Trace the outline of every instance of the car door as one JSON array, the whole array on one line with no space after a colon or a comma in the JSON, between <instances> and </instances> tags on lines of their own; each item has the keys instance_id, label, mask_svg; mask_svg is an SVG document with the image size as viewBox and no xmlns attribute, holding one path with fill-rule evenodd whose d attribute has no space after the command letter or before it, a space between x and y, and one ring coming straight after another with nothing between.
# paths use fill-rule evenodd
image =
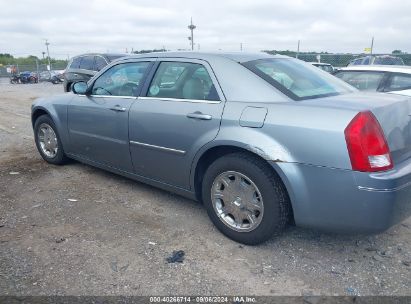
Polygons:
<instances>
[{"instance_id":1,"label":"car door","mask_svg":"<svg viewBox=\"0 0 411 304\"><path fill-rule=\"evenodd\" d=\"M89 91L89 95L76 95L71 102L68 108L68 127L72 153L84 158L118 169L131 172L133 171L129 149L128 126L128 117L130 108L135 101L139 93L145 75L152 63L145 61L133 62L119 63L104 71L90 86Z\"/></svg>"},{"instance_id":2,"label":"car door","mask_svg":"<svg viewBox=\"0 0 411 304\"><path fill-rule=\"evenodd\" d=\"M215 138L219 130L224 104L224 98L216 78L207 62L199 60L187 60L179 58L172 59L168 58L157 62L150 78L137 102L132 105L130 112L129 134L130 138L130 150L135 172L139 175L187 189L189 188L189 177L191 165L195 154L201 147Z\"/></svg>"}]
</instances>

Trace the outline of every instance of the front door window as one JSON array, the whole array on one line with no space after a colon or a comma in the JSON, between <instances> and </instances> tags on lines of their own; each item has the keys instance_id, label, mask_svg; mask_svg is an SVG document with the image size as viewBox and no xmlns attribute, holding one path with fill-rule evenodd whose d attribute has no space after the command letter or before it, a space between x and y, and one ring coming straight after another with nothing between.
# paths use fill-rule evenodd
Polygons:
<instances>
[{"instance_id":1,"label":"front door window","mask_svg":"<svg viewBox=\"0 0 411 304\"><path fill-rule=\"evenodd\" d=\"M116 65L111 68L102 74L94 83L92 89L92 95L111 96L137 96L144 74L149 65L149 62L134 62L132 63L124 63Z\"/></svg>"}]
</instances>

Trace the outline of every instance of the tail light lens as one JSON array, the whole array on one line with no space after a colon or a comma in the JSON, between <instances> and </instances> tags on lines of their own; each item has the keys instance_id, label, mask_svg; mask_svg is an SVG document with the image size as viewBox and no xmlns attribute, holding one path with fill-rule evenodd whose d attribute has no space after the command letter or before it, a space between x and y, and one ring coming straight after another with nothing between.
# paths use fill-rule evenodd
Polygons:
<instances>
[{"instance_id":1,"label":"tail light lens","mask_svg":"<svg viewBox=\"0 0 411 304\"><path fill-rule=\"evenodd\" d=\"M382 129L374 115L370 111L361 112L354 117L345 130L345 136L352 167L353 170L367 172L385 171L393 168L393 164L390 151Z\"/></svg>"}]
</instances>

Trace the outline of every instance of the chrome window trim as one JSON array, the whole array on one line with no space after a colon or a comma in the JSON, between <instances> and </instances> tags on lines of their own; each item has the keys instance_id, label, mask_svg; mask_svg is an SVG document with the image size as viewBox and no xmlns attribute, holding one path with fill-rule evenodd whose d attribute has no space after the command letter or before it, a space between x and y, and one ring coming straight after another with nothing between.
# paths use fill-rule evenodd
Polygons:
<instances>
[{"instance_id":1,"label":"chrome window trim","mask_svg":"<svg viewBox=\"0 0 411 304\"><path fill-rule=\"evenodd\" d=\"M125 96L107 95L91 95L79 94L75 94L76 96L85 97L102 98L116 98L129 99L133 99L135 100L139 97L133 96Z\"/></svg>"},{"instance_id":2,"label":"chrome window trim","mask_svg":"<svg viewBox=\"0 0 411 304\"><path fill-rule=\"evenodd\" d=\"M135 96L125 96L109 95L89 95L90 97L101 98L114 98L131 99L137 99L137 97Z\"/></svg>"},{"instance_id":3,"label":"chrome window trim","mask_svg":"<svg viewBox=\"0 0 411 304\"><path fill-rule=\"evenodd\" d=\"M170 98L152 97L142 96L137 97L138 100L157 100L162 101L181 102L199 103L214 104L219 104L222 102L220 101L202 100L190 99L186 99Z\"/></svg>"},{"instance_id":4,"label":"chrome window trim","mask_svg":"<svg viewBox=\"0 0 411 304\"><path fill-rule=\"evenodd\" d=\"M171 152L176 154L183 155L187 152L186 151L175 149L165 147L161 146L153 145L145 143L143 143L135 141L130 141L130 144L146 147L151 148L157 149L162 151Z\"/></svg>"}]
</instances>

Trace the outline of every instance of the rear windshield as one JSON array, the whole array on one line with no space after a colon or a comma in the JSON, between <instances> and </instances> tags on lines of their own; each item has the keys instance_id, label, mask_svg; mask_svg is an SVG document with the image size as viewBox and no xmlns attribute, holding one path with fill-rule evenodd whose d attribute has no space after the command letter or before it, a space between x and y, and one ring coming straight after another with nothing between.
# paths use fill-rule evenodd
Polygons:
<instances>
[{"instance_id":1,"label":"rear windshield","mask_svg":"<svg viewBox=\"0 0 411 304\"><path fill-rule=\"evenodd\" d=\"M344 94L357 90L344 82L314 66L293 58L284 58L274 59L269 59L265 59L250 61L242 64L247 68L265 80L279 90L294 100L299 100L323 97Z\"/></svg>"}]
</instances>

